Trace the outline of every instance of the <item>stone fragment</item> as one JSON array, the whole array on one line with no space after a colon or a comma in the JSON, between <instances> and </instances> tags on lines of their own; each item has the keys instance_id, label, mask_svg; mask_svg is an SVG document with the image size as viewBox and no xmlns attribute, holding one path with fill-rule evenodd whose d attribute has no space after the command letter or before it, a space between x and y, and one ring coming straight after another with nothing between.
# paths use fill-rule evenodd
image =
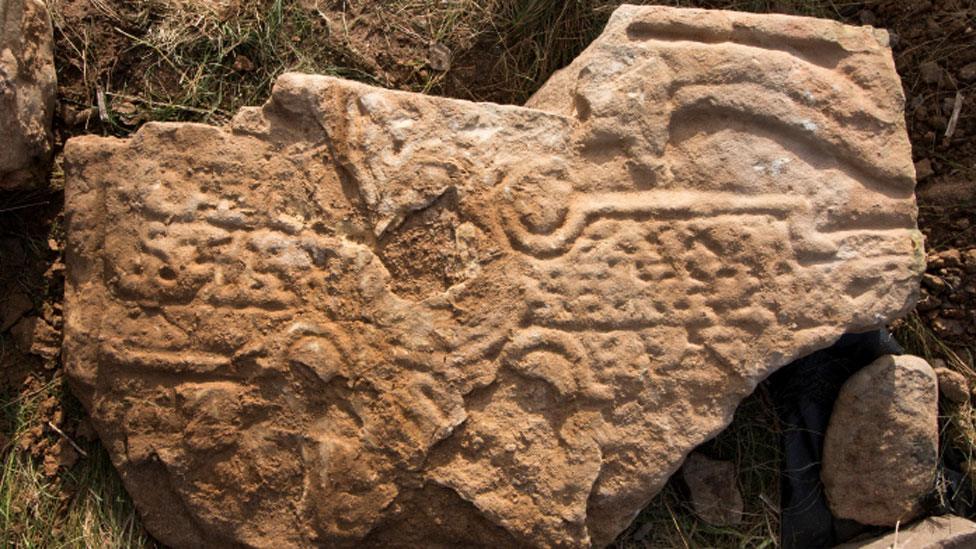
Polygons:
<instances>
[{"instance_id":1,"label":"stone fragment","mask_svg":"<svg viewBox=\"0 0 976 549\"><path fill-rule=\"evenodd\" d=\"M976 247L971 249L967 250L961 254L961 259L963 263L963 267L966 272L971 274L976 273Z\"/></svg>"},{"instance_id":2,"label":"stone fragment","mask_svg":"<svg viewBox=\"0 0 976 549\"><path fill-rule=\"evenodd\" d=\"M33 304L29 296L19 291L15 291L5 296L0 296L0 333L5 332L17 322L21 317L32 309Z\"/></svg>"},{"instance_id":3,"label":"stone fragment","mask_svg":"<svg viewBox=\"0 0 976 549\"><path fill-rule=\"evenodd\" d=\"M862 9L858 14L858 18L863 25L872 26L877 26L877 18L876 14L872 11L868 9Z\"/></svg>"},{"instance_id":4,"label":"stone fragment","mask_svg":"<svg viewBox=\"0 0 976 549\"><path fill-rule=\"evenodd\" d=\"M950 287L942 277L927 273L922 277L922 284L930 291L937 294L944 293Z\"/></svg>"},{"instance_id":5,"label":"stone fragment","mask_svg":"<svg viewBox=\"0 0 976 549\"><path fill-rule=\"evenodd\" d=\"M821 475L831 510L836 517L855 520L867 525L892 526L915 519L922 510L922 499L933 490L938 459L938 394L936 374L926 361L918 357L885 355L856 373L843 385L833 410L825 438Z\"/></svg>"},{"instance_id":6,"label":"stone fragment","mask_svg":"<svg viewBox=\"0 0 976 549\"><path fill-rule=\"evenodd\" d=\"M970 397L970 391L968 382L963 374L947 367L939 367L934 369L938 380L939 392L948 400L955 403L963 403L968 401Z\"/></svg>"},{"instance_id":7,"label":"stone fragment","mask_svg":"<svg viewBox=\"0 0 976 549\"><path fill-rule=\"evenodd\" d=\"M962 253L957 248L952 248L929 254L927 263L929 268L939 268L948 267L957 268L963 265Z\"/></svg>"},{"instance_id":8,"label":"stone fragment","mask_svg":"<svg viewBox=\"0 0 976 549\"><path fill-rule=\"evenodd\" d=\"M976 523L961 517L950 515L926 518L911 525L872 540L853 542L840 545L836 549L965 549L976 546Z\"/></svg>"},{"instance_id":9,"label":"stone fragment","mask_svg":"<svg viewBox=\"0 0 976 549\"><path fill-rule=\"evenodd\" d=\"M452 58L452 52L448 47L440 43L435 43L430 46L428 56L428 63L433 70L443 72L450 70Z\"/></svg>"},{"instance_id":10,"label":"stone fragment","mask_svg":"<svg viewBox=\"0 0 976 549\"><path fill-rule=\"evenodd\" d=\"M931 61L924 62L919 65L919 72L924 82L930 84L938 84L942 81L944 72L941 66L937 62Z\"/></svg>"},{"instance_id":11,"label":"stone fragment","mask_svg":"<svg viewBox=\"0 0 976 549\"><path fill-rule=\"evenodd\" d=\"M965 81L972 81L976 80L976 62L972 62L964 66L959 69L959 76Z\"/></svg>"},{"instance_id":12,"label":"stone fragment","mask_svg":"<svg viewBox=\"0 0 976 549\"><path fill-rule=\"evenodd\" d=\"M601 546L609 544L664 485L688 452L727 426L737 405L770 372L851 332L875 329L912 309L925 259L915 221L913 167L902 115L903 97L884 32L806 18L625 6L616 10L602 36L539 92L528 108L469 102L384 90L330 77L288 74L279 78L265 107L243 109L226 129L194 124L146 124L130 140L84 136L65 145L67 247L65 363L69 377L153 535L171 546L382 546L394 545Z\"/></svg>"},{"instance_id":13,"label":"stone fragment","mask_svg":"<svg viewBox=\"0 0 976 549\"><path fill-rule=\"evenodd\" d=\"M14 342L22 352L36 355L52 362L61 353L60 334L56 329L39 317L31 316L21 318L10 330Z\"/></svg>"},{"instance_id":14,"label":"stone fragment","mask_svg":"<svg viewBox=\"0 0 976 549\"><path fill-rule=\"evenodd\" d=\"M10 331L11 338L17 349L25 353L30 353L33 340L33 335L37 320L37 317L22 317L11 326Z\"/></svg>"},{"instance_id":15,"label":"stone fragment","mask_svg":"<svg viewBox=\"0 0 976 549\"><path fill-rule=\"evenodd\" d=\"M931 160L929 158L925 158L914 164L917 176L918 181L922 181L930 177L935 174L932 164Z\"/></svg>"},{"instance_id":16,"label":"stone fragment","mask_svg":"<svg viewBox=\"0 0 976 549\"><path fill-rule=\"evenodd\" d=\"M735 466L732 462L711 459L698 452L693 452L686 460L682 467L682 476L688 487L693 508L696 515L707 523L717 526L730 526L742 523L743 502L736 480Z\"/></svg>"},{"instance_id":17,"label":"stone fragment","mask_svg":"<svg viewBox=\"0 0 976 549\"><path fill-rule=\"evenodd\" d=\"M44 183L49 167L52 149L52 125L56 96L56 77L53 59L53 31L49 14L43 0L0 0L0 145L0 190L38 186Z\"/></svg>"}]
</instances>

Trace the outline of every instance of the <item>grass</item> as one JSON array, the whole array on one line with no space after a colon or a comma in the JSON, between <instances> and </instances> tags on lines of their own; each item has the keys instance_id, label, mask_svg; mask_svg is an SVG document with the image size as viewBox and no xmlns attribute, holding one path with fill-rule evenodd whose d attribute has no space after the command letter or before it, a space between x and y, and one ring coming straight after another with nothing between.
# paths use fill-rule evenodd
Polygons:
<instances>
[{"instance_id":1,"label":"grass","mask_svg":"<svg viewBox=\"0 0 976 549\"><path fill-rule=\"evenodd\" d=\"M62 105L59 128L63 136L92 132L125 136L148 120L224 123L240 106L262 104L278 74L293 70L335 75L383 86L468 99L520 104L554 71L569 62L597 35L619 0L396 0L369 2L310 0L49 0L57 37L56 57ZM104 450L96 442L76 441L89 456L51 476L45 473L42 457L22 448L22 442L40 437L50 447L62 438L47 426L46 402L56 401L64 424L74 424L85 417L56 374L46 373L30 383L31 390L0 393L0 547L152 547ZM617 543L618 547L775 547L778 528L778 433L771 405L761 390L741 404L732 426L705 448L713 456L735 461L747 519L737 528L714 528L695 519L680 480L672 480ZM853 17L864 3L844 0L673 0L652 3L832 17ZM915 315L899 325L897 336L910 351L930 359L940 357L975 381L972 357L958 356ZM973 463L976 423L972 407L946 408L945 437ZM45 194L0 197L0 215L28 211L33 200L53 200ZM434 71L427 61L427 51L436 44L451 51L451 71ZM24 281L23 287L36 288L38 303L56 301L57 286ZM47 234L64 242L54 219ZM948 51L959 45L939 43L929 50ZM11 343L0 336L0 356Z\"/></svg>"},{"instance_id":2,"label":"grass","mask_svg":"<svg viewBox=\"0 0 976 549\"><path fill-rule=\"evenodd\" d=\"M167 1L51 0L53 18L58 37L58 69L64 100L78 110L98 113L103 131L124 135L146 120L184 120L223 123L241 106L260 104L266 99L275 77L288 69L340 76L378 85L476 100L521 104L554 71L570 62L599 32L619 0L578 0L562 2L547 0L393 0L369 3L365 9L351 7L362 3L267 0L205 2L198 0ZM834 15L849 2L814 0L786 2L769 0L693 2L677 0L663 3L682 6L699 5L761 12L772 11L824 16ZM445 73L427 68L427 49L437 43L453 53L455 69ZM80 19L70 7L89 3L89 15ZM323 4L340 7L315 8Z\"/></svg>"},{"instance_id":3,"label":"grass","mask_svg":"<svg viewBox=\"0 0 976 549\"><path fill-rule=\"evenodd\" d=\"M743 523L734 527L715 527L697 519L691 507L682 481L676 475L635 520L634 524L619 537L615 545L619 549L629 549L641 547L710 547L759 549L778 545L779 513L776 503L779 499L779 471L781 455L778 426L775 411L767 393L764 385L739 405L732 424L715 439L705 444L700 450L715 458L733 462L744 505Z\"/></svg>"},{"instance_id":4,"label":"grass","mask_svg":"<svg viewBox=\"0 0 976 549\"><path fill-rule=\"evenodd\" d=\"M81 417L79 405L66 393L60 378L46 381L35 381L34 388L19 395L5 395L0 411L4 424L2 432L7 440L0 450L2 465L0 472L0 547L45 548L150 547L154 544L141 527L134 509L104 449L96 442L78 442L80 448L87 453L87 458L55 475L48 474L43 463L32 455L30 449L59 443L60 435L47 425L51 418L46 408L54 401L69 407L68 417Z\"/></svg>"},{"instance_id":5,"label":"grass","mask_svg":"<svg viewBox=\"0 0 976 549\"><path fill-rule=\"evenodd\" d=\"M327 20L295 4L280 0L231 3L140 1L123 3L91 2L97 8L96 21L109 25L100 31L110 35L101 42L92 38L92 28L75 26L64 17L63 0L53 2L53 19L63 45L64 60L59 64L59 77L80 82L78 87L68 90L68 98L81 108L97 108L98 94L104 94L106 106L103 118L115 133L125 133L145 120L188 120L223 123L241 106L259 104L265 100L275 77L286 70L315 72L357 79L376 84L385 83L373 77L364 60L328 38ZM126 66L106 66L110 55ZM121 82L112 80L116 73L125 79ZM107 42L113 45L110 51L104 47Z\"/></svg>"}]
</instances>

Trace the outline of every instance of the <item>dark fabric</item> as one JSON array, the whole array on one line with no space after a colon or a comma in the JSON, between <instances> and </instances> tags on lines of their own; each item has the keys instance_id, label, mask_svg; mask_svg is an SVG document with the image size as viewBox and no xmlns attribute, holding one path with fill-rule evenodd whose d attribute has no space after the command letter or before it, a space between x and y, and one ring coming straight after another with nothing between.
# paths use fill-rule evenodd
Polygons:
<instances>
[{"instance_id":1,"label":"dark fabric","mask_svg":"<svg viewBox=\"0 0 976 549\"><path fill-rule=\"evenodd\" d=\"M902 354L903 350L886 330L845 335L831 347L798 360L781 369L770 378L770 391L783 429L782 442L785 456L781 471L781 548L786 549L800 549L830 547L873 529L852 521L836 519L830 513L820 479L820 467L824 436L832 409L842 384L855 372L884 354Z\"/></svg>"}]
</instances>

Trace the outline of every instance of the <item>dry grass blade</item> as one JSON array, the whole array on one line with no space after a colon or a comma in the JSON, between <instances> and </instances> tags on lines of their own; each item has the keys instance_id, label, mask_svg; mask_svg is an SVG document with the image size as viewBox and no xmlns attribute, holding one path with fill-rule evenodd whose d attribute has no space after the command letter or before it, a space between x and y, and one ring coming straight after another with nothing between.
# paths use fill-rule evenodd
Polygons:
<instances>
[{"instance_id":1,"label":"dry grass blade","mask_svg":"<svg viewBox=\"0 0 976 549\"><path fill-rule=\"evenodd\" d=\"M0 395L0 410L3 422L0 432L9 437L9 442L0 448L0 547L57 547L80 548L101 547L124 548L151 547L155 545L142 529L134 510L104 450L95 443L86 443L87 451L78 443L78 450L88 456L73 467L56 476L49 476L25 448L29 444L43 443L43 437L58 437L59 427L39 436L47 422L39 411L42 402L50 398L66 399L70 406L77 407L66 394L59 381L52 381L18 397Z\"/></svg>"},{"instance_id":2,"label":"dry grass blade","mask_svg":"<svg viewBox=\"0 0 976 549\"><path fill-rule=\"evenodd\" d=\"M622 549L678 547L720 547L763 548L777 545L779 525L779 512L776 505L768 504L779 500L779 471L781 455L775 412L763 386L739 406L732 424L714 440L704 444L703 449L714 457L735 462L737 477L744 504L743 522L737 526L715 527L698 520L690 506L680 475L676 475L635 521L633 525L618 538L615 547Z\"/></svg>"}]
</instances>

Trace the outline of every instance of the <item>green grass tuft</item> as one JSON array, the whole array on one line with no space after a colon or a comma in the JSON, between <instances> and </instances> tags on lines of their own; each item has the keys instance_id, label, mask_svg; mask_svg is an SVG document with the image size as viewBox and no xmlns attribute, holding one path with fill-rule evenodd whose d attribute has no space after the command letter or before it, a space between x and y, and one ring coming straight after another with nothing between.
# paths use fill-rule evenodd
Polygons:
<instances>
[{"instance_id":1,"label":"green grass tuft","mask_svg":"<svg viewBox=\"0 0 976 549\"><path fill-rule=\"evenodd\" d=\"M39 548L89 548L96 547L129 548L152 547L156 546L141 527L138 517L104 449L96 442L75 442L89 455L53 477L46 474L42 460L21 446L46 438L48 443L56 442L59 435L46 424L51 419L41 412L44 403L56 399L64 406L69 416L81 417L79 406L65 391L60 381L54 380L42 384L36 389L21 395L1 395L0 400L0 416L3 420L0 441L6 441L0 448L0 547Z\"/></svg>"}]
</instances>

